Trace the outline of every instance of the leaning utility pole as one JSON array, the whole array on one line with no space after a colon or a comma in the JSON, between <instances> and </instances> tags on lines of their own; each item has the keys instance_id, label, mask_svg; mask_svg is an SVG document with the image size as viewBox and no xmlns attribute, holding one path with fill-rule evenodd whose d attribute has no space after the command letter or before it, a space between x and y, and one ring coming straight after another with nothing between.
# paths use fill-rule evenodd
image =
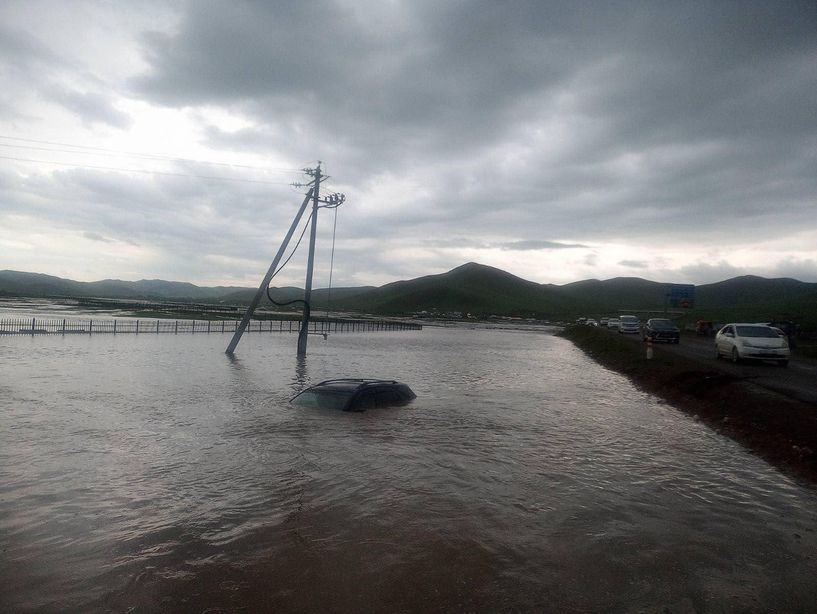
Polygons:
<instances>
[{"instance_id":1,"label":"leaning utility pole","mask_svg":"<svg viewBox=\"0 0 817 614\"><path fill-rule=\"evenodd\" d=\"M312 190L312 199L313 207L311 219L310 238L304 295L304 305L301 326L298 339L297 352L298 357L302 357L306 355L309 321L311 306L311 297L313 273L319 198L320 185L322 176L321 171L321 164L319 160L316 169L306 169L307 175L314 177L314 184Z\"/></svg>"},{"instance_id":2,"label":"leaning utility pole","mask_svg":"<svg viewBox=\"0 0 817 614\"><path fill-rule=\"evenodd\" d=\"M306 196L287 233L285 238L258 289L233 336L226 350L227 355L232 355L248 325L256 308L267 288L272 278L289 242L297 227L309 202L312 198L314 190L310 189Z\"/></svg>"},{"instance_id":3,"label":"leaning utility pole","mask_svg":"<svg viewBox=\"0 0 817 614\"><path fill-rule=\"evenodd\" d=\"M310 241L305 286L303 315L298 340L298 356L303 357L306 353L311 305L310 305L312 285L317 224L317 214L319 207L336 208L345 202L345 195L336 193L322 199L319 195L321 181L329 177L322 174L320 161L318 165L315 169L304 169L305 173L314 179L307 184L292 184L296 187L306 187L310 188L287 233L268 271L235 332L226 352L229 356L233 354L255 311L262 297L267 291L272 279L277 272L278 265L308 205L312 202Z\"/></svg>"}]
</instances>

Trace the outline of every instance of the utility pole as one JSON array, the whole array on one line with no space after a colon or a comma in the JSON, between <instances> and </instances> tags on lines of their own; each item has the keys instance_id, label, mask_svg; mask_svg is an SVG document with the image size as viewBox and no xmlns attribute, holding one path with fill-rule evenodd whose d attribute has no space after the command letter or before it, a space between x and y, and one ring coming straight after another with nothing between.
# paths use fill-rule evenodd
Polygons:
<instances>
[{"instance_id":1,"label":"utility pole","mask_svg":"<svg viewBox=\"0 0 817 614\"><path fill-rule=\"evenodd\" d=\"M307 184L293 183L294 188L310 187L275 257L256 294L251 302L226 351L227 355L232 355L250 321L263 295L267 292L272 279L277 272L278 265L310 202L312 203L310 239L305 287L304 299L291 302L304 302L304 307L298 339L298 357L304 357L306 352L310 312L310 305L312 285L317 224L317 212L320 207L335 209L345 202L345 195L338 193L331 194L321 199L319 193L321 182L330 177L322 174L320 161L317 167L313 169L304 169L305 173L314 179Z\"/></svg>"},{"instance_id":2,"label":"utility pole","mask_svg":"<svg viewBox=\"0 0 817 614\"><path fill-rule=\"evenodd\" d=\"M310 237L304 295L304 305L301 326L299 333L297 351L297 356L302 357L306 355L310 313L311 309L311 297L315 248L320 185L322 176L320 161L315 169L307 169L306 173L310 176L314 177L314 182L312 190L312 198L313 208L311 220Z\"/></svg>"},{"instance_id":3,"label":"utility pole","mask_svg":"<svg viewBox=\"0 0 817 614\"><path fill-rule=\"evenodd\" d=\"M290 240L296 229L306 209L309 202L313 196L313 191L311 188L306 196L287 233L275 257L259 287L257 292L244 315L240 324L234 334L226 351L227 355L232 355L251 319L254 312L257 307L271 280Z\"/></svg>"}]
</instances>

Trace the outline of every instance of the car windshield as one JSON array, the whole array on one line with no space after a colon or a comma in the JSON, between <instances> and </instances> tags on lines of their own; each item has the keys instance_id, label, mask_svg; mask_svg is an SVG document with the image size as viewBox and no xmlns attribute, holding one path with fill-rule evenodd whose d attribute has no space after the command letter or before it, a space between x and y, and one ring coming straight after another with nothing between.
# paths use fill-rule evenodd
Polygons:
<instances>
[{"instance_id":1,"label":"car windshield","mask_svg":"<svg viewBox=\"0 0 817 614\"><path fill-rule=\"evenodd\" d=\"M673 329L676 327L668 320L654 320L656 319L650 321L650 327L658 329Z\"/></svg>"},{"instance_id":2,"label":"car windshield","mask_svg":"<svg viewBox=\"0 0 817 614\"><path fill-rule=\"evenodd\" d=\"M621 316L620 321L623 322L627 323L638 322L638 318L634 316Z\"/></svg>"},{"instance_id":3,"label":"car windshield","mask_svg":"<svg viewBox=\"0 0 817 614\"><path fill-rule=\"evenodd\" d=\"M306 407L313 407L325 409L336 409L341 410L345 408L349 400L354 393L354 390L334 390L326 389L324 390L308 390L303 392L292 400L294 404Z\"/></svg>"},{"instance_id":4,"label":"car windshield","mask_svg":"<svg viewBox=\"0 0 817 614\"><path fill-rule=\"evenodd\" d=\"M778 338L779 336L772 328L764 326L736 326L737 335L741 337L764 338Z\"/></svg>"}]
</instances>

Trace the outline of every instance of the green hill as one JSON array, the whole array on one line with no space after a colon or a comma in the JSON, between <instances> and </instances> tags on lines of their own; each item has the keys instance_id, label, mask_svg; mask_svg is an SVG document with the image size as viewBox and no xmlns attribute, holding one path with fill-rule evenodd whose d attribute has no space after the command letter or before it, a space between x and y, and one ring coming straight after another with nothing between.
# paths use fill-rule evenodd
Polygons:
<instances>
[{"instance_id":1,"label":"green hill","mask_svg":"<svg viewBox=\"0 0 817 614\"><path fill-rule=\"evenodd\" d=\"M618 278L606 280L585 280L560 286L531 282L496 268L475 263L468 263L445 273L390 283L380 287L333 288L331 292L331 309L390 315L402 315L424 312L435 314L458 313L484 317L491 315L533 317L551 319L611 315L629 310L645 314L663 311L670 285L637 278ZM685 313L685 321L698 319L758 321L781 319L798 321L810 328L817 328L817 284L790 279L767 279L751 275L696 287L695 308ZM242 305L250 301L257 289L234 287L201 287L187 283L158 280L78 282L47 275L0 270L0 293L9 296L50 297L90 297ZM303 297L303 290L294 286L271 289L272 296L281 303ZM317 288L313 293L313 308L326 308L329 291Z\"/></svg>"},{"instance_id":2,"label":"green hill","mask_svg":"<svg viewBox=\"0 0 817 614\"><path fill-rule=\"evenodd\" d=\"M491 314L504 314L527 315L568 310L575 306L573 300L562 296L556 286L545 286L528 281L496 268L474 263L469 263L442 274L425 276L411 280L395 282L337 302L339 308L351 309L390 314L426 311L431 312L458 312L484 315Z\"/></svg>"},{"instance_id":3,"label":"green hill","mask_svg":"<svg viewBox=\"0 0 817 614\"><path fill-rule=\"evenodd\" d=\"M258 289L229 286L201 287L190 283L159 280L140 280L134 282L110 279L93 282L80 282L43 274L3 270L0 274L0 295L13 296L62 298L85 298L90 297L137 300L237 304L248 304ZM292 287L272 288L272 296L282 302L303 297L303 289ZM331 293L332 299L355 295L373 289L370 287L332 288ZM312 293L317 303L325 303L328 291L324 289L317 289Z\"/></svg>"}]
</instances>

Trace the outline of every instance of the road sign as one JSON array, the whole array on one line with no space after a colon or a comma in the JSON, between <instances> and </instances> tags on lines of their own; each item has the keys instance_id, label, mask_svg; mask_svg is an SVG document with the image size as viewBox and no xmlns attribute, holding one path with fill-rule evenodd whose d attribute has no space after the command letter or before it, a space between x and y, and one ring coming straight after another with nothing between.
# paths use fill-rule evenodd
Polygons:
<instances>
[{"instance_id":1,"label":"road sign","mask_svg":"<svg viewBox=\"0 0 817 614\"><path fill-rule=\"evenodd\" d=\"M669 297L670 307L689 309L694 306L694 302L695 286L690 284L672 284L670 286Z\"/></svg>"}]
</instances>

